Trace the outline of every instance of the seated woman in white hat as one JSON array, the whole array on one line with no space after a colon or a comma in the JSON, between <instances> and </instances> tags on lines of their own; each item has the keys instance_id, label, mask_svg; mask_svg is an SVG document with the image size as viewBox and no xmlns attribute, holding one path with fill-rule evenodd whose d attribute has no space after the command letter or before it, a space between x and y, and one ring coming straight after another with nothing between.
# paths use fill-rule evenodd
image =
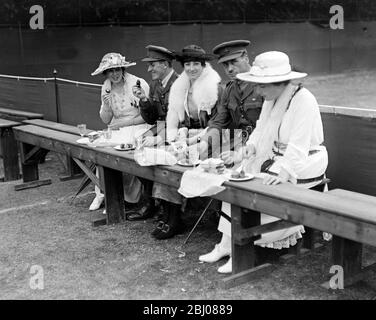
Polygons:
<instances>
[{"instance_id":1,"label":"seated woman in white hat","mask_svg":"<svg viewBox=\"0 0 376 320\"><path fill-rule=\"evenodd\" d=\"M262 176L264 184L271 185L288 182L304 188L310 188L318 184L323 180L328 163L328 157L326 149L323 145L324 138L322 121L317 101L310 91L294 80L303 78L308 74L292 71L288 56L282 52L272 51L260 54L255 59L249 72L236 75L241 80L257 83L257 92L265 98L260 116L255 128L245 146L236 153L223 153L222 157L225 163L243 163L245 171ZM217 270L222 273L232 273L231 248L231 223L229 222L231 214L230 204L223 202L222 211L228 215L227 219L221 217L218 229L223 233L221 242L217 244L212 252L199 257L200 261L209 262L215 262L227 256L231 256L227 263ZM295 226L290 228L264 234L254 243L262 247L277 249L287 248L294 245L304 232L304 226ZM262 213L261 218L261 224L268 223L279 219Z\"/></svg>"},{"instance_id":2,"label":"seated woman in white hat","mask_svg":"<svg viewBox=\"0 0 376 320\"><path fill-rule=\"evenodd\" d=\"M132 87L137 85L138 81L140 85L148 96L149 90L149 86L145 80L136 76L126 72L126 68L137 64L126 61L124 56L118 53L107 53L103 57L99 66L91 75L103 74L105 78L101 93L100 119L112 129L112 134L111 141L119 144L124 143L133 143L136 138L150 128L151 126L145 123L140 113L139 107L139 99L134 96L132 92ZM140 197L142 188L141 182L135 177L128 174L123 174L124 188L124 197L127 202L132 203L137 203ZM96 196L88 210L97 210L100 206L104 199L104 195L100 192L99 188L95 187Z\"/></svg>"}]
</instances>

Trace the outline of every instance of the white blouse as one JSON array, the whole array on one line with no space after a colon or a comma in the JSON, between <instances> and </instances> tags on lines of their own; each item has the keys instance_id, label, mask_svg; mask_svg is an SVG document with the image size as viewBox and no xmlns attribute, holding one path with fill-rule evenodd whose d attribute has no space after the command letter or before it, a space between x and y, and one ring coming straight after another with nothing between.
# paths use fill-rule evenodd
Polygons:
<instances>
[{"instance_id":1,"label":"white blouse","mask_svg":"<svg viewBox=\"0 0 376 320\"><path fill-rule=\"evenodd\" d=\"M296 179L300 179L313 178L324 174L328 164L328 157L326 149L322 144L324 140L323 127L319 108L316 99L311 92L304 88L301 88L292 99L289 107L282 119L278 135L275 139L273 151L280 154L273 157L275 161L269 170L279 175L281 168L285 169L290 175L290 181L296 184ZM267 116L262 108L259 120L257 121L255 130L251 134L247 144L256 144L263 127L268 120Z\"/></svg>"},{"instance_id":2,"label":"white blouse","mask_svg":"<svg viewBox=\"0 0 376 320\"><path fill-rule=\"evenodd\" d=\"M111 122L115 120L120 118L125 119L132 119L137 117L140 113L138 107L139 99L134 96L132 92L132 87L136 85L138 79L140 82L141 86L144 90L147 97L149 94L149 86L144 79L138 77L129 73L125 73L124 78L124 91L120 94L116 92L112 91L111 99L109 105L103 102L103 95L106 94L106 89L111 89L111 84L109 80L106 80L102 87L101 93L102 101L100 113L107 113L112 114L113 117Z\"/></svg>"}]
</instances>

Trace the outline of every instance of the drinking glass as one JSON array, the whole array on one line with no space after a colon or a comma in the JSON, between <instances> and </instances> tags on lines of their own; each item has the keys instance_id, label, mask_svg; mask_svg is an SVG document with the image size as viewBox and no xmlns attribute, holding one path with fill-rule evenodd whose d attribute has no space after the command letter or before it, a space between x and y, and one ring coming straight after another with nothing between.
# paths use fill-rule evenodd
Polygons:
<instances>
[{"instance_id":1,"label":"drinking glass","mask_svg":"<svg viewBox=\"0 0 376 320\"><path fill-rule=\"evenodd\" d=\"M111 128L108 128L103 130L103 135L105 139L106 141L107 139L107 141L111 139L112 135L112 133Z\"/></svg>"},{"instance_id":2,"label":"drinking glass","mask_svg":"<svg viewBox=\"0 0 376 320\"><path fill-rule=\"evenodd\" d=\"M81 136L81 137L85 136L86 132L86 124L78 124L77 127L79 131L79 133Z\"/></svg>"},{"instance_id":3,"label":"drinking glass","mask_svg":"<svg viewBox=\"0 0 376 320\"><path fill-rule=\"evenodd\" d=\"M197 145L194 145L188 149L188 158L190 163L194 165L196 165L198 163L199 159L199 151Z\"/></svg>"}]
</instances>

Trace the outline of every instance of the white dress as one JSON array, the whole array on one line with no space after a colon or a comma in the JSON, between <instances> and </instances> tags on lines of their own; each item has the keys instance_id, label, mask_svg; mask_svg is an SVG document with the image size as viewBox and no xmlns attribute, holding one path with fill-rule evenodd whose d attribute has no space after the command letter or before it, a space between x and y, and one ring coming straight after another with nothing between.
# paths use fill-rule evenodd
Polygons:
<instances>
[{"instance_id":1,"label":"white dress","mask_svg":"<svg viewBox=\"0 0 376 320\"><path fill-rule=\"evenodd\" d=\"M102 103L100 113L102 115L106 113L112 117L110 125L120 119L133 119L139 116L140 112L138 106L139 99L135 97L132 92L132 87L136 85L138 79L140 80L141 86L144 90L146 95L149 96L149 87L145 80L128 73L126 73L124 77L124 91L120 94L116 92L112 91L111 99L109 104L105 104L103 101L103 95L106 94L106 89L111 91L111 82L107 79L102 86ZM120 128L119 130L113 130L109 143L117 144L126 143L135 143L135 139L149 129L152 126L144 122L143 124L134 125ZM138 178L129 174L123 173L124 196L124 200L131 203L135 203L139 201L142 191L142 184ZM96 186L95 191L97 195L101 192Z\"/></svg>"},{"instance_id":2,"label":"white dress","mask_svg":"<svg viewBox=\"0 0 376 320\"><path fill-rule=\"evenodd\" d=\"M290 175L289 181L299 187L310 188L319 183L321 181L302 184L296 184L298 179L303 179L319 177L325 173L328 163L328 157L326 149L322 144L324 140L323 127L319 108L315 98L307 89L302 88L292 99L289 107L283 116L279 131L278 137L273 146L273 153L281 154L274 156L275 163L270 167L269 171L278 174L283 167ZM277 249L287 248L296 244L297 239L301 238L304 231L304 226L295 226L293 227L263 234L260 239L255 242L255 244L265 247ZM264 107L255 128L246 144L255 144L268 119ZM231 225L226 219L221 217L218 230L231 237ZM261 214L261 224L269 223L278 220L278 218L265 214ZM222 211L230 216L231 214L231 205L223 202Z\"/></svg>"}]
</instances>

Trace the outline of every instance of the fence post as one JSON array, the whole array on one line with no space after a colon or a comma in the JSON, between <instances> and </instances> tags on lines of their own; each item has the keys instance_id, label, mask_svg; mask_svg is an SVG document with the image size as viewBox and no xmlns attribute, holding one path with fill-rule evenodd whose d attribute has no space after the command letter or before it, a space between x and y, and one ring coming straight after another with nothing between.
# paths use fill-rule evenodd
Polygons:
<instances>
[{"instance_id":1,"label":"fence post","mask_svg":"<svg viewBox=\"0 0 376 320\"><path fill-rule=\"evenodd\" d=\"M60 123L60 111L59 94L58 90L57 75L57 71L55 68L53 72L54 78L55 90L55 94L56 112L56 122L59 123Z\"/></svg>"}]
</instances>

